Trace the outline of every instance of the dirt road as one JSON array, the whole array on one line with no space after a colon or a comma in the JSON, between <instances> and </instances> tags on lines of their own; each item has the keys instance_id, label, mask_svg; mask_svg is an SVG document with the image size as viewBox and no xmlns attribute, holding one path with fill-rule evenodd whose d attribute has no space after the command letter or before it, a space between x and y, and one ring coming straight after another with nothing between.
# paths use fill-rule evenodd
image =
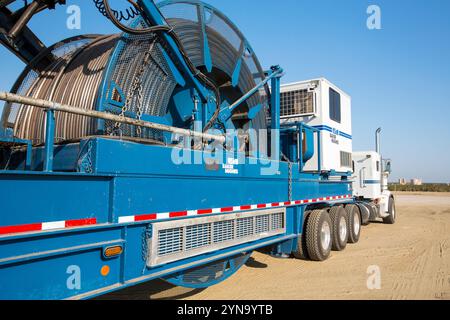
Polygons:
<instances>
[{"instance_id":1,"label":"dirt road","mask_svg":"<svg viewBox=\"0 0 450 320\"><path fill-rule=\"evenodd\" d=\"M294 299L443 299L450 300L450 193L433 194L403 193L397 195L398 222L394 225L372 224L364 228L360 242L355 245L349 245L344 252L333 252L330 259L322 263L303 261L292 259L278 259L256 252L246 266L230 279L214 287L201 291L192 291L176 287L157 281L127 289L101 298L106 299L246 299L254 300L265 299L277 300ZM376 266L380 272L380 289L369 290L367 284L369 276L367 272L370 266Z\"/></svg>"}]
</instances>

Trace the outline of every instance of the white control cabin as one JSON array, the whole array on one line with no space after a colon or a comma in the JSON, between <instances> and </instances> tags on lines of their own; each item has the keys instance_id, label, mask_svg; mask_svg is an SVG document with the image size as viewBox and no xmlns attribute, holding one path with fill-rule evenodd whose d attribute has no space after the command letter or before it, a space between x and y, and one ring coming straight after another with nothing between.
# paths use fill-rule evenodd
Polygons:
<instances>
[{"instance_id":1,"label":"white control cabin","mask_svg":"<svg viewBox=\"0 0 450 320\"><path fill-rule=\"evenodd\" d=\"M352 171L352 138L351 97L339 88L324 78L298 82L281 86L281 98L280 109L281 123L286 124L302 122L319 130L321 139L321 145L319 153L317 151L317 139L314 144L315 148L314 157L305 164L304 171L332 171L345 173ZM319 167L318 157L320 151L321 164Z\"/></svg>"}]
</instances>

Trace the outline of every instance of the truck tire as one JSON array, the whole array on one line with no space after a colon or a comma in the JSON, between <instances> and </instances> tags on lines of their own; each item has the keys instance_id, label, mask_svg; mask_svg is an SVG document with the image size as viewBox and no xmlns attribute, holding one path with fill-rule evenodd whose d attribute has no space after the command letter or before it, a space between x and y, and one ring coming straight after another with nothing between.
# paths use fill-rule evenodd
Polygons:
<instances>
[{"instance_id":1,"label":"truck tire","mask_svg":"<svg viewBox=\"0 0 450 320\"><path fill-rule=\"evenodd\" d=\"M361 219L360 211L357 205L350 204L345 207L346 213L347 211L348 227L348 233L349 231L348 239L348 243L352 243L353 244L358 242L360 238L361 230L361 224L362 226Z\"/></svg>"},{"instance_id":2,"label":"truck tire","mask_svg":"<svg viewBox=\"0 0 450 320\"><path fill-rule=\"evenodd\" d=\"M365 226L369 225L370 223L370 212L368 208L364 205L364 204L360 203L355 204L357 205L360 211L361 215L362 225Z\"/></svg>"},{"instance_id":3,"label":"truck tire","mask_svg":"<svg viewBox=\"0 0 450 320\"><path fill-rule=\"evenodd\" d=\"M310 259L314 261L322 261L326 260L330 256L332 245L331 241L332 235L332 222L326 210L313 210L309 216L306 222L306 246L308 254Z\"/></svg>"},{"instance_id":4,"label":"truck tire","mask_svg":"<svg viewBox=\"0 0 450 320\"><path fill-rule=\"evenodd\" d=\"M298 236L297 241L297 250L292 253L295 258L301 260L308 260L310 259L308 253L306 243L306 225L308 220L311 213L311 211L305 211L304 216L304 222L302 228L302 234Z\"/></svg>"},{"instance_id":5,"label":"truck tire","mask_svg":"<svg viewBox=\"0 0 450 320\"><path fill-rule=\"evenodd\" d=\"M395 201L393 197L390 197L388 206L388 210L389 216L385 218L383 218L383 223L386 224L395 224L396 220L396 214Z\"/></svg>"},{"instance_id":6,"label":"truck tire","mask_svg":"<svg viewBox=\"0 0 450 320\"><path fill-rule=\"evenodd\" d=\"M332 222L332 250L337 251L342 251L345 249L348 242L348 224L347 213L343 206L334 206L329 210L329 214Z\"/></svg>"}]
</instances>

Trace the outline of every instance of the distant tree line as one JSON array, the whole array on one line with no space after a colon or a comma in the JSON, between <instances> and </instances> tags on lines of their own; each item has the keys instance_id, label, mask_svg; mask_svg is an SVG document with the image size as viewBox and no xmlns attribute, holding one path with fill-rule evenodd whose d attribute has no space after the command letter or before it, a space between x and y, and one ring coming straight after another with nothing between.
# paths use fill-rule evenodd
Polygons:
<instances>
[{"instance_id":1,"label":"distant tree line","mask_svg":"<svg viewBox=\"0 0 450 320\"><path fill-rule=\"evenodd\" d=\"M433 184L413 185L409 184L405 185L395 184L389 184L389 190L395 192L395 191L406 192L450 192L450 184Z\"/></svg>"}]
</instances>

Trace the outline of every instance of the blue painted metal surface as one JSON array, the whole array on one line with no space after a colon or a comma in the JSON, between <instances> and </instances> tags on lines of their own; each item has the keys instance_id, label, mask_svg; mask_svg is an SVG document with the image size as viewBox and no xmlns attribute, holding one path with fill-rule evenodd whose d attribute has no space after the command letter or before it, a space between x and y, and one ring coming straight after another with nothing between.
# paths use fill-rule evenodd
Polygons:
<instances>
[{"instance_id":1,"label":"blue painted metal surface","mask_svg":"<svg viewBox=\"0 0 450 320\"><path fill-rule=\"evenodd\" d=\"M277 142L274 146L272 143L271 150L271 158L277 161L280 157L280 145L277 141L280 141L280 85L282 69L278 66L272 68L270 75L275 74L280 75L271 78L271 132L271 140Z\"/></svg>"},{"instance_id":2,"label":"blue painted metal surface","mask_svg":"<svg viewBox=\"0 0 450 320\"><path fill-rule=\"evenodd\" d=\"M44 156L45 154L44 165L44 171L49 172L53 171L54 150L55 130L55 115L53 110L47 110L46 115L46 130L45 147Z\"/></svg>"},{"instance_id":3,"label":"blue painted metal surface","mask_svg":"<svg viewBox=\"0 0 450 320\"><path fill-rule=\"evenodd\" d=\"M350 203L351 199L333 200L329 197L348 195L352 192L349 180L331 181L319 171L315 173L305 173L302 169L313 148L309 138L314 130L302 124L295 130L307 130L308 141L306 153L291 141L280 135L280 78L276 75L272 80L271 109L271 133L275 137L271 157L260 155L258 159L245 158L245 154L233 152L232 157L242 156L245 161L233 165L233 173L228 172L226 166L208 164L201 160L198 164L181 164L174 161L174 153L183 153L190 159L204 159L211 155L204 151L143 144L103 137L94 137L64 145L54 146L54 112L47 112L46 141L45 147L36 147L26 155L17 155L11 170L0 170L0 279L0 299L43 299L88 298L154 279L164 278L173 283L190 286L182 277L194 269L230 261L230 269L225 266L223 275L192 286L201 287L212 285L227 278L239 269L246 259L234 263L236 257L270 245L276 253L288 254L296 249L298 235L302 233L305 208L331 205L338 201ZM123 217L152 215L156 213L180 212L211 208L229 208L245 206L243 211L258 212L261 208L247 205L266 204L286 204L285 233L228 247L220 250L201 254L154 267L148 267L146 259L148 238L154 223L170 220L181 221L192 217L168 217L124 222ZM192 76L178 51L176 65L182 67L177 80L180 87L172 99L172 108L179 108L180 119L158 119L163 123L185 122L191 116L206 122L208 108L196 108L193 97L198 96L204 104L209 92ZM164 20L151 0L138 0L151 24L163 24ZM99 111L106 107L121 107L108 102L108 94L113 84L104 82L99 95ZM289 164L280 160L280 140L294 155L299 151L300 156ZM113 258L105 258L104 249L115 245L123 247L123 253ZM262 168L277 167L273 175L264 175ZM176 54L178 49L168 35L166 41ZM110 72L116 58L113 54L105 74ZM307 204L301 202L291 203L291 198L295 200L315 199ZM76 221L95 221L91 224L76 225ZM24 161L33 171L21 170ZM231 154L224 155L222 163L228 163ZM212 210L201 216L206 217L216 215ZM282 69L276 66L271 72L276 73Z\"/></svg>"},{"instance_id":4,"label":"blue painted metal surface","mask_svg":"<svg viewBox=\"0 0 450 320\"><path fill-rule=\"evenodd\" d=\"M44 230L0 235L0 299L37 299L87 298L135 284L162 277L171 278L172 273L178 276L186 271L266 246L272 246L281 253L290 253L296 246L295 240L302 229L303 214L306 204L286 207L286 233L177 261L154 268L147 267L143 254L146 250L143 240L154 221L119 223L120 217L153 213L239 206L246 204L271 203L283 203L289 199L289 170L287 162L266 159L266 164L251 164L249 159L236 165L237 174L229 175L222 167L212 168L204 163L188 165L173 163L172 158L174 152L186 152L191 159L207 156L200 150L182 150L97 137L85 140L79 143L55 148L55 168L73 168L72 172L0 171L0 180L2 211L0 223L0 231L8 227L84 219L96 219L96 225L48 231ZM292 199L312 199L348 194L350 189L349 181L325 181L320 174L302 173L299 163L293 163L292 174ZM121 245L125 250L120 256L112 259L104 259L103 248L112 245ZM275 175L263 176L260 170L265 166L279 166ZM42 161L42 154L46 155L46 148L37 148L33 154ZM324 200L311 205L326 205L328 201ZM110 271L106 274L102 271L107 267ZM19 283L16 279L29 279ZM83 161L90 165L79 166ZM276 111L277 99L273 99ZM216 283L212 281L202 285Z\"/></svg>"},{"instance_id":5,"label":"blue painted metal surface","mask_svg":"<svg viewBox=\"0 0 450 320\"><path fill-rule=\"evenodd\" d=\"M304 206L287 207L286 234L179 261L152 269L147 268L142 257L143 247L141 239L152 222L132 223L118 223L120 216L235 206L244 204L282 202L288 200L288 164L281 161L278 175L262 177L259 165L240 164L235 167L240 171L238 175L228 175L222 170L213 171L205 165L175 165L171 160L173 149L165 147L143 145L135 143L97 138L90 140L96 150L92 160L92 174L75 173L6 171L0 172L0 187L2 191L2 211L0 227L66 220L97 218L97 225L64 230L44 231L0 236L0 278L5 280L0 283L0 297L5 299L18 298L52 299L74 297L84 298L126 286L180 272L256 248L282 242L284 250L295 247L295 239L300 232ZM305 199L349 194L349 182L320 181L319 175L301 173L298 164L294 164L293 177L293 199ZM122 244L126 250L119 258L105 261L101 248L116 243ZM81 289L66 287L71 274L67 273L71 266L78 266L82 272ZM105 277L99 272L106 264L112 271ZM193 157L201 156L203 152L189 150ZM17 283L18 278L29 278L29 281Z\"/></svg>"},{"instance_id":6,"label":"blue painted metal surface","mask_svg":"<svg viewBox=\"0 0 450 320\"><path fill-rule=\"evenodd\" d=\"M274 68L270 74L262 81L236 101L230 106L226 105L221 111L219 116L222 122L226 122L231 119L235 110L239 108L243 103L256 93L270 81L272 81L272 86L275 88L279 88L279 79L284 71L278 67L272 67ZM262 105L257 105L249 110L249 119L253 119L262 109ZM277 114L276 110L279 109L279 101L276 101L275 97L279 96L279 92L275 92L273 96L272 105L274 110L273 114ZM272 123L272 128L275 130L279 130L279 119L278 122Z\"/></svg>"},{"instance_id":7,"label":"blue painted metal surface","mask_svg":"<svg viewBox=\"0 0 450 320\"><path fill-rule=\"evenodd\" d=\"M197 289L206 288L217 284L227 279L236 273L249 259L252 253L250 252L231 257L211 263L201 267L194 269L189 272L181 272L163 279L174 285Z\"/></svg>"}]
</instances>

